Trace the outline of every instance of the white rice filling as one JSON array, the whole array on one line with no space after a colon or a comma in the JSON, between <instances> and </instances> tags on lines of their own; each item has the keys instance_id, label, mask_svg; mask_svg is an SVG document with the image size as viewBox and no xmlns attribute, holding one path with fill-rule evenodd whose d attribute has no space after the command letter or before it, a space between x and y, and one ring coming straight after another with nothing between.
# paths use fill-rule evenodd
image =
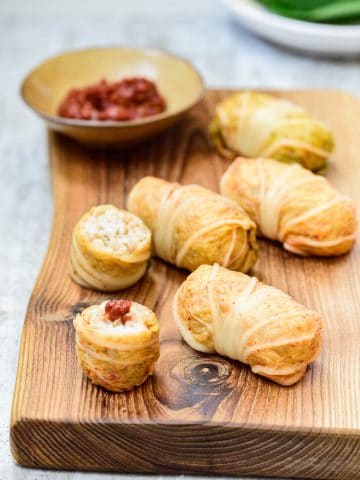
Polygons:
<instances>
[{"instance_id":1,"label":"white rice filling","mask_svg":"<svg viewBox=\"0 0 360 480\"><path fill-rule=\"evenodd\" d=\"M150 233L147 228L139 218L123 210L119 210L114 207L108 209L99 215L92 215L87 218L83 226L87 236L92 245L97 248L107 252L120 254L129 254L140 248L148 240Z\"/></svg>"},{"instance_id":2,"label":"white rice filling","mask_svg":"<svg viewBox=\"0 0 360 480\"><path fill-rule=\"evenodd\" d=\"M125 335L138 333L146 331L147 328L144 322L149 316L149 310L145 307L135 302L131 302L131 307L129 313L125 314L131 318L123 324L120 320L111 321L105 313L105 306L109 300L106 300L96 308L91 309L88 317L89 321L89 325L93 331L104 333L109 333L117 335Z\"/></svg>"}]
</instances>

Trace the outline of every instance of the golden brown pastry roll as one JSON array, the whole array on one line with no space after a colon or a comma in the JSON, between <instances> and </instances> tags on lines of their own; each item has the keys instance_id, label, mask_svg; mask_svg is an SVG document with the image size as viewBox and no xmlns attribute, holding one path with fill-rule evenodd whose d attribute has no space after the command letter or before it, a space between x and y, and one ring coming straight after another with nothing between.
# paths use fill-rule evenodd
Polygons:
<instances>
[{"instance_id":1,"label":"golden brown pastry roll","mask_svg":"<svg viewBox=\"0 0 360 480\"><path fill-rule=\"evenodd\" d=\"M134 186L128 198L128 209L143 220L153 233L153 244L156 255L169 262L192 271L202 264L212 264L216 262L235 270L247 271L255 264L257 257L257 249L255 229L255 224L236 203L198 185L188 185L182 186L177 183L170 183L162 179L151 177L145 177Z\"/></svg>"},{"instance_id":2,"label":"golden brown pastry roll","mask_svg":"<svg viewBox=\"0 0 360 480\"><path fill-rule=\"evenodd\" d=\"M231 95L218 104L216 108L216 114L210 128L210 132L214 143L220 154L228 158L233 159L240 154L249 157L260 157L273 158L287 163L296 162L311 170L316 171L325 167L328 158L334 147L334 140L331 132L324 124L313 118L300 107L291 102L254 91L244 91Z\"/></svg>"},{"instance_id":3,"label":"golden brown pastry roll","mask_svg":"<svg viewBox=\"0 0 360 480\"><path fill-rule=\"evenodd\" d=\"M73 233L69 266L69 272L74 281L84 287L105 291L114 291L128 287L135 283L144 275L151 252L151 233L141 219L130 213L110 205L101 205L92 208L89 212L84 215L75 227Z\"/></svg>"},{"instance_id":4,"label":"golden brown pastry roll","mask_svg":"<svg viewBox=\"0 0 360 480\"><path fill-rule=\"evenodd\" d=\"M207 353L217 353L249 365L254 372L283 385L292 385L304 376L308 364L316 358L321 346L321 335L322 321L317 314L301 305L282 291L266 285L245 274L228 270L216 264L213 266L203 265L187 277L176 293L173 305L173 314L184 339L193 349Z\"/></svg>"},{"instance_id":5,"label":"golden brown pastry roll","mask_svg":"<svg viewBox=\"0 0 360 480\"><path fill-rule=\"evenodd\" d=\"M316 175L296 164L288 165L269 159L254 159L238 158L230 166L221 179L220 189L222 194L238 202L256 223L258 234L271 239L280 241L286 250L301 255L336 256L347 252L354 246L356 230L356 220L353 202L349 198L339 194L324 177Z\"/></svg>"},{"instance_id":6,"label":"golden brown pastry roll","mask_svg":"<svg viewBox=\"0 0 360 480\"><path fill-rule=\"evenodd\" d=\"M159 325L155 314L148 308L140 304L123 299L105 301L99 305L94 305L87 308L73 320L76 333L76 352L79 363L84 373L94 384L99 385L109 390L119 392L129 390L142 384L153 372L155 363L159 356Z\"/></svg>"}]
</instances>

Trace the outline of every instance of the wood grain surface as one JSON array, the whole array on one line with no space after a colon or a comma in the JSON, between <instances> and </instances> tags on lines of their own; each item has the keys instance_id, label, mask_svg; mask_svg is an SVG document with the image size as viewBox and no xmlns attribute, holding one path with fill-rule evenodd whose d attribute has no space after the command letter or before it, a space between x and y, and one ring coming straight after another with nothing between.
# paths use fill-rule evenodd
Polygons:
<instances>
[{"instance_id":1,"label":"wood grain surface","mask_svg":"<svg viewBox=\"0 0 360 480\"><path fill-rule=\"evenodd\" d=\"M320 312L326 321L324 348L321 356L300 383L292 387L282 387L252 374L245 365L217 356L197 353L182 342L171 314L172 296L187 274L155 258L142 282L111 297L127 297L153 308L161 321L161 354L153 377L141 387L127 393L114 394L92 385L82 374L75 359L73 317L86 306L103 300L109 296L81 288L73 283L66 272L72 228L81 215L94 205L105 202L124 207L127 194L136 181L148 174L184 183L196 183L217 190L220 177L228 163L215 154L208 139L207 126L215 104L228 91L210 91L202 103L179 124L164 134L132 149L115 152L91 151L57 134L49 133L49 146L54 198L54 218L48 252L31 297L23 329L11 424L11 445L14 458L21 465L48 468L140 472L232 474L351 480L360 479L360 255L358 246L348 256L332 259L300 258L285 252L275 243L260 241L260 259L253 273L265 282L284 290L306 305ZM338 189L354 198L360 209L360 105L354 97L337 92L306 91L277 93L306 107L319 118L326 121L335 132L337 148L327 173L329 179Z\"/></svg>"}]
</instances>

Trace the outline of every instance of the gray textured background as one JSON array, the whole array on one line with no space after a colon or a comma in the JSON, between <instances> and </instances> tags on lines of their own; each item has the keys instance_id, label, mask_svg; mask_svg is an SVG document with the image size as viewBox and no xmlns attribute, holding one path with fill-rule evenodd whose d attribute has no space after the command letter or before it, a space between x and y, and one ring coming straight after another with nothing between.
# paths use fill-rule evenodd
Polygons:
<instances>
[{"instance_id":1,"label":"gray textured background","mask_svg":"<svg viewBox=\"0 0 360 480\"><path fill-rule=\"evenodd\" d=\"M34 0L0 0L0 105L1 111L0 138L0 391L0 479L34 480L47 479L64 480L125 478L127 475L107 475L43 471L23 469L13 464L8 447L8 426L17 361L19 337L28 299L47 246L52 209L47 162L45 131L40 121L22 104L18 94L19 83L28 70L44 59L65 49L98 45L117 44L158 47L188 57L200 70L207 84L213 86L292 88L315 87L349 90L360 95L360 62L356 60L327 60L308 57L278 48L255 37L238 27L217 0L196 0L177 2L169 0L126 0L76 1L64 0L57 2ZM151 478L137 476L132 478Z\"/></svg>"}]
</instances>

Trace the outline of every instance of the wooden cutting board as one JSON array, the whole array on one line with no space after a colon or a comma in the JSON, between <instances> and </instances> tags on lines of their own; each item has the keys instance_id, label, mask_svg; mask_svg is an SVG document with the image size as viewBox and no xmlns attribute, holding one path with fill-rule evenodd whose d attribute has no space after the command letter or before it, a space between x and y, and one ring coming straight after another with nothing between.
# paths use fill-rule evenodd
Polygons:
<instances>
[{"instance_id":1,"label":"wooden cutting board","mask_svg":"<svg viewBox=\"0 0 360 480\"><path fill-rule=\"evenodd\" d=\"M330 259L301 258L285 252L278 245L261 240L260 260L254 272L261 280L284 290L306 305L319 311L326 321L323 353L301 382L290 388L279 386L252 374L246 366L219 356L197 353L183 343L171 315L171 302L175 291L185 277L185 273L154 258L146 276L133 287L114 296L133 299L154 309L161 322L161 354L153 377L141 387L127 393L114 394L92 385L82 374L75 359L73 317L87 305L102 301L109 296L81 288L69 279L67 268L71 231L82 214L95 204L111 203L122 208L132 185L145 175L153 175L184 183L196 183L217 190L220 177L228 164L214 153L207 134L207 127L215 105L229 91L210 91L200 105L173 129L147 143L126 151L110 152L91 151L57 134L49 133L50 158L54 197L54 220L48 252L31 297L23 329L11 424L11 446L15 460L22 465L47 468L138 472L189 473L296 477L303 478L354 480L360 478L360 254L358 246L346 257ZM337 148L328 171L328 177L339 190L352 196L360 207L360 105L354 97L342 93L318 91L278 92L281 96L295 101L329 124L336 136Z\"/></svg>"}]
</instances>

